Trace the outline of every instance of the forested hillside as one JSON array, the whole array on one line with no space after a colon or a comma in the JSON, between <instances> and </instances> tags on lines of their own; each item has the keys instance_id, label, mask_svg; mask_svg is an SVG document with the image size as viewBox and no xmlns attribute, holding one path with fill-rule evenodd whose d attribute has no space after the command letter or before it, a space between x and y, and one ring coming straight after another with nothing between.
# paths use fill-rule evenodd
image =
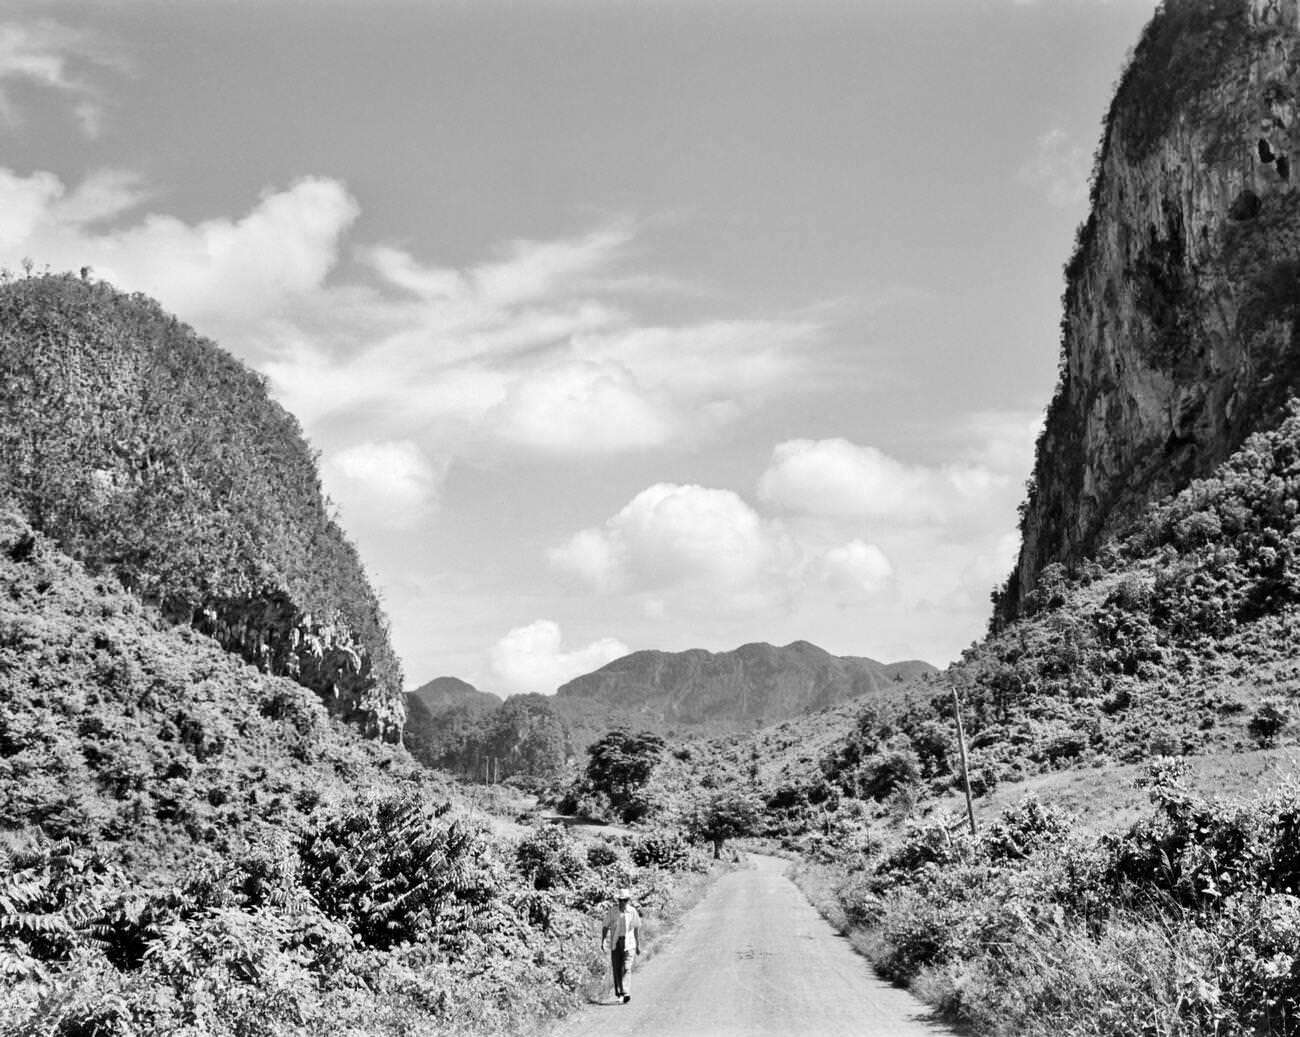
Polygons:
<instances>
[{"instance_id":1,"label":"forested hillside","mask_svg":"<svg viewBox=\"0 0 1300 1037\"><path fill-rule=\"evenodd\" d=\"M90 570L109 574L172 621L191 625L266 672L287 675L312 688L335 710L377 736L398 740L404 716L400 667L388 641L387 623L353 546L326 510L314 458L294 418L268 398L264 380L143 296L123 294L105 283L63 275L6 277L0 283L0 495Z\"/></svg>"},{"instance_id":2,"label":"forested hillside","mask_svg":"<svg viewBox=\"0 0 1300 1037\"><path fill-rule=\"evenodd\" d=\"M117 1037L464 1034L522 1033L577 1004L603 967L589 919L616 886L629 885L651 920L699 884L690 877L703 864L679 839L575 840L562 829L534 827L503 838L472 818L445 778L416 764L402 748L373 740L331 716L315 694L289 679L261 673L187 627L171 627L108 577L93 575L13 512L0 513L0 859L0 1033Z\"/></svg>"}]
</instances>

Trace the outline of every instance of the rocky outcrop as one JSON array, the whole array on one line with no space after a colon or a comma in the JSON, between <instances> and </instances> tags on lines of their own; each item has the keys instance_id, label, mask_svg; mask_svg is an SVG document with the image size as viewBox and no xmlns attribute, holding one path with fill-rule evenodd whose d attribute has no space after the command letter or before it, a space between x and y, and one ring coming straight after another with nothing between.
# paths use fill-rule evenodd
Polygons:
<instances>
[{"instance_id":1,"label":"rocky outcrop","mask_svg":"<svg viewBox=\"0 0 1300 1037\"><path fill-rule=\"evenodd\" d=\"M390 695L375 673L371 653L355 636L345 622L321 622L300 611L284 591L271 591L239 598L210 599L190 618L190 625L265 673L290 678L316 692L331 712L361 728L367 736L398 742L405 719L405 700Z\"/></svg>"},{"instance_id":2,"label":"rocky outcrop","mask_svg":"<svg viewBox=\"0 0 1300 1037\"><path fill-rule=\"evenodd\" d=\"M0 502L12 504L32 526L94 573L110 573L165 620L194 627L266 673L287 676L316 691L330 711L377 737L398 742L405 714L400 665L389 641L386 618L355 549L326 506L312 452L294 418L268 397L265 380L142 296L120 293L109 284L63 275L16 278L6 275L0 282Z\"/></svg>"},{"instance_id":3,"label":"rocky outcrop","mask_svg":"<svg viewBox=\"0 0 1300 1037\"><path fill-rule=\"evenodd\" d=\"M1040 438L1028 497L1022 508L1022 548L1018 565L999 598L998 619L1021 613L1042 569L1051 563L1076 564L1141 514L1146 505L1209 473L1254 431L1275 425L1300 384L1300 10L1297 0L1167 0L1146 29L1112 102L1094 176L1091 212L1066 271L1060 380Z\"/></svg>"},{"instance_id":4,"label":"rocky outcrop","mask_svg":"<svg viewBox=\"0 0 1300 1037\"><path fill-rule=\"evenodd\" d=\"M748 644L730 652L716 654L698 649L674 653L654 651L635 652L558 688L557 705L580 699L592 700L655 724L694 725L722 722L752 727L775 723L891 687L899 681L935 670L929 664L918 662L883 664L867 658L837 657L803 640L780 648L764 643Z\"/></svg>"}]
</instances>

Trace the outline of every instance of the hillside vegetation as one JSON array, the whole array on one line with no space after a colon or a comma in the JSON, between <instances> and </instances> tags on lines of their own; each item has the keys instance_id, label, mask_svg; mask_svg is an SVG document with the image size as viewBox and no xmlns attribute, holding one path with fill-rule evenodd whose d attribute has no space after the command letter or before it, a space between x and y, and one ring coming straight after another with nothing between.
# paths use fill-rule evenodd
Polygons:
<instances>
[{"instance_id":1,"label":"hillside vegetation","mask_svg":"<svg viewBox=\"0 0 1300 1037\"><path fill-rule=\"evenodd\" d=\"M387 622L353 547L331 516L321 493L315 460L295 420L268 397L264 380L141 295L125 295L107 284L69 276L5 277L0 280L0 495L90 570L109 574L172 621L192 625L267 672L287 675L314 689L336 710L374 734L397 740L404 716L400 667L388 641Z\"/></svg>"},{"instance_id":2,"label":"hillside vegetation","mask_svg":"<svg viewBox=\"0 0 1300 1037\"><path fill-rule=\"evenodd\" d=\"M578 1003L597 986L603 967L590 921L615 886L633 886L652 926L698 888L703 861L678 838L652 835L580 842L558 828L527 828L499 837L470 815L443 777L416 765L401 748L370 740L330 716L315 694L288 679L261 673L187 627L173 628L108 577L91 574L16 514L0 514L0 856L0 1033L103 1037L458 1034L524 1033Z\"/></svg>"},{"instance_id":3,"label":"hillside vegetation","mask_svg":"<svg viewBox=\"0 0 1300 1037\"><path fill-rule=\"evenodd\" d=\"M1143 519L1072 573L1060 565L1045 569L1020 621L1000 627L941 677L962 693L976 793L1012 800L1016 781L1065 770L1136 768L1152 805L1128 826L1103 832L1043 800L1012 801L972 839L959 816L926 810L935 801L950 805L958 770L948 688L932 685L929 704L860 712L854 725L790 791L822 804L821 831L807 825L797 843L828 867L807 879L845 929L855 930L881 970L985 1034L1300 1034L1300 785L1281 774L1243 798L1223 799L1192 788L1187 760L1255 752L1293 739L1300 670L1300 408L1295 404L1278 428L1252 436L1214 475L1151 507Z\"/></svg>"}]
</instances>

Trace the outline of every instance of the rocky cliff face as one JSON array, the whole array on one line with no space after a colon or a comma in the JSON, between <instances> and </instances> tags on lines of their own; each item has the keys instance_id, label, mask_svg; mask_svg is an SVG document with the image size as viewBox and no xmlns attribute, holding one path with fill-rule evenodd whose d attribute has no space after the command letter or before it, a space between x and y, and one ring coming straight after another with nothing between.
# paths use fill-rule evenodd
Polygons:
<instances>
[{"instance_id":1,"label":"rocky cliff face","mask_svg":"<svg viewBox=\"0 0 1300 1037\"><path fill-rule=\"evenodd\" d=\"M661 724L695 725L721 721L747 726L775 723L890 687L898 680L935 670L922 662L884 664L865 658L837 657L807 642L795 642L782 648L760 643L746 645L731 652L717 654L698 649L674 653L651 651L636 652L562 686L557 693L557 706L580 699L595 700L608 707Z\"/></svg>"},{"instance_id":2,"label":"rocky cliff face","mask_svg":"<svg viewBox=\"0 0 1300 1037\"><path fill-rule=\"evenodd\" d=\"M268 674L288 676L314 690L333 713L388 741L398 741L405 715L400 667L389 643L386 620L354 548L326 508L312 452L294 419L268 397L263 379L143 297L126 295L103 283L68 276L14 277L0 276L0 503L10 504L63 551L95 572L108 572L172 623L190 625Z\"/></svg>"},{"instance_id":3,"label":"rocky cliff face","mask_svg":"<svg viewBox=\"0 0 1300 1037\"><path fill-rule=\"evenodd\" d=\"M1145 30L1111 105L1094 175L1092 209L1066 273L1060 382L1048 412L1023 513L1021 557L998 603L1000 619L1018 615L1044 566L1056 562L1070 565L1088 556L1154 500L1175 492L1225 459L1253 431L1276 424L1300 382L1300 53L1299 0L1168 0Z\"/></svg>"},{"instance_id":4,"label":"rocky cliff face","mask_svg":"<svg viewBox=\"0 0 1300 1037\"><path fill-rule=\"evenodd\" d=\"M266 587L260 591L237 597L209 597L187 617L191 625L263 672L289 678L315 691L331 712L360 727L367 736L398 742L405 720L406 699L393 696L391 688L374 669L375 655L344 619L321 622L295 604L287 590Z\"/></svg>"}]
</instances>

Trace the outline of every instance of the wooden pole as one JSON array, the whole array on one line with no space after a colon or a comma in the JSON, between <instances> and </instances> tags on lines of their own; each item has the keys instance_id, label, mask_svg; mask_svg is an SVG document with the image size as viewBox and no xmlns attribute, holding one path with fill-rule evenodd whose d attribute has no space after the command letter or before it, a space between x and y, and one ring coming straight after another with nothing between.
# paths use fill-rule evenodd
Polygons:
<instances>
[{"instance_id":1,"label":"wooden pole","mask_svg":"<svg viewBox=\"0 0 1300 1037\"><path fill-rule=\"evenodd\" d=\"M976 836L976 825L969 777L967 757L960 705L957 689L954 684L951 688L953 700L962 777L968 815L970 831L972 836Z\"/></svg>"}]
</instances>

